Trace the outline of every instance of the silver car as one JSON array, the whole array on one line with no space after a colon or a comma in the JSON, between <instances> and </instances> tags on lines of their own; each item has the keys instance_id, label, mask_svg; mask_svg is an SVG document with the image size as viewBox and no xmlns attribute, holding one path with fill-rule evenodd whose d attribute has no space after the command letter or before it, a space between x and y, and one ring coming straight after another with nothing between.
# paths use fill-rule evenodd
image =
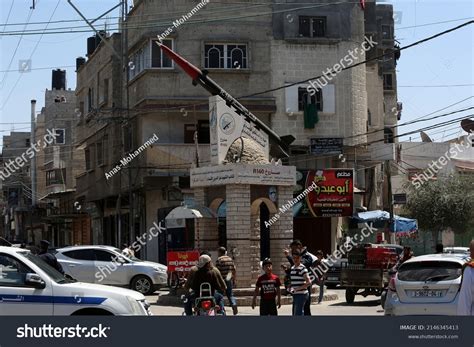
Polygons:
<instances>
[{"instance_id":1,"label":"silver car","mask_svg":"<svg viewBox=\"0 0 474 347\"><path fill-rule=\"evenodd\" d=\"M386 315L456 315L463 264L470 258L462 254L434 254L415 257L407 261L401 265L396 276L391 279L384 308Z\"/></svg>"},{"instance_id":2,"label":"silver car","mask_svg":"<svg viewBox=\"0 0 474 347\"><path fill-rule=\"evenodd\" d=\"M167 267L159 263L144 261L134 257L125 256L118 248L107 246L75 246L57 249L55 254L59 262L62 266L66 274L81 282L111 285L130 288L144 294L151 294L161 286L166 285L167 281Z\"/></svg>"}]
</instances>

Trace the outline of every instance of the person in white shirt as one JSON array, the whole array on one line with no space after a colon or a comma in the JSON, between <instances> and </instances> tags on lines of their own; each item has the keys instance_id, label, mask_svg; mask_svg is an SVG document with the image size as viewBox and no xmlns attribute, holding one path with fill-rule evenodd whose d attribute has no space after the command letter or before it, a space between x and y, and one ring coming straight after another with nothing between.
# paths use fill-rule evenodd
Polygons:
<instances>
[{"instance_id":1,"label":"person in white shirt","mask_svg":"<svg viewBox=\"0 0 474 347\"><path fill-rule=\"evenodd\" d=\"M472 240L470 244L470 252L471 260L465 266L462 277L461 290L460 288L457 310L457 315L468 316L474 316L474 240Z\"/></svg>"}]
</instances>

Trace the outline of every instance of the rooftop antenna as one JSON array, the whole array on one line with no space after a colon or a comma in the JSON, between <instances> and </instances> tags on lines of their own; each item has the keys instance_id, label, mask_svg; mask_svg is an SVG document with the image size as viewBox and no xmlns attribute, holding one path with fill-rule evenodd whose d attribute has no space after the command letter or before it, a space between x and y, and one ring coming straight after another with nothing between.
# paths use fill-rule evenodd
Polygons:
<instances>
[{"instance_id":1,"label":"rooftop antenna","mask_svg":"<svg viewBox=\"0 0 474 347\"><path fill-rule=\"evenodd\" d=\"M36 1L37 0L32 0L32 7L31 5L30 9L35 9Z\"/></svg>"}]
</instances>

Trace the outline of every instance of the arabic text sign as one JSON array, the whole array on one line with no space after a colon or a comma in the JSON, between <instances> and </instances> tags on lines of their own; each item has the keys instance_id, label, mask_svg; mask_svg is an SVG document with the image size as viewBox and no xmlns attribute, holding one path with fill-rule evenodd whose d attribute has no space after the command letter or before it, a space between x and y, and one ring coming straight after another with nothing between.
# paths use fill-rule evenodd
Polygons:
<instances>
[{"instance_id":1,"label":"arabic text sign","mask_svg":"<svg viewBox=\"0 0 474 347\"><path fill-rule=\"evenodd\" d=\"M343 154L343 138L311 138L310 143L311 153L316 155L325 154Z\"/></svg>"},{"instance_id":2,"label":"arabic text sign","mask_svg":"<svg viewBox=\"0 0 474 347\"><path fill-rule=\"evenodd\" d=\"M168 251L167 254L167 264L169 272L181 272L186 271L184 272L190 271L192 266L197 265L199 258L199 251L184 251L180 252L174 251Z\"/></svg>"},{"instance_id":3,"label":"arabic text sign","mask_svg":"<svg viewBox=\"0 0 474 347\"><path fill-rule=\"evenodd\" d=\"M296 170L294 166L259 165L243 164L228 164L224 166L218 166L204 167L191 169L191 188L231 184L244 184L267 185L278 185L293 186L295 183Z\"/></svg>"},{"instance_id":4,"label":"arabic text sign","mask_svg":"<svg viewBox=\"0 0 474 347\"><path fill-rule=\"evenodd\" d=\"M309 171L306 180L306 188L315 182L317 187L307 195L308 206L314 216L321 217L329 217L352 216L353 212L353 183L354 171L351 169L329 169L325 170Z\"/></svg>"}]
</instances>

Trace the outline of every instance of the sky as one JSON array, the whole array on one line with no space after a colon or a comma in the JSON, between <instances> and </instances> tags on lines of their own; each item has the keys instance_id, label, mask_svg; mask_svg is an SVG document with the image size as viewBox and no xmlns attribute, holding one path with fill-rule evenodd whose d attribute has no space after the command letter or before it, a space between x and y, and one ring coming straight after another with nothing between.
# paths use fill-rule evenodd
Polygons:
<instances>
[{"instance_id":1,"label":"sky","mask_svg":"<svg viewBox=\"0 0 474 347\"><path fill-rule=\"evenodd\" d=\"M79 27L71 30L86 30L88 27L66 0L36 0L35 10L29 9L34 0L0 0L0 138L12 131L30 131L30 99L36 99L38 113L44 105L44 89L51 89L51 69L60 68L67 70L67 88L75 89L75 59L86 54L86 41L92 32L35 35L9 35L11 31L22 32L27 21L26 30L36 30L40 33L44 28ZM474 23L458 30L401 52L401 57L397 64L398 100L404 104L400 124L425 116L430 117L474 106L474 74L473 61ZM395 36L402 47L474 19L474 0L390 0L378 1L393 4L395 13ZM86 18L95 18L118 4L119 0L72 0ZM472 110L429 121L400 127L397 133L401 134L440 122L474 114ZM445 140L456 137L461 133L456 123L426 132L435 140ZM106 20L99 21L96 26L103 30L105 22L116 27L118 9L105 16ZM417 134L403 136L399 140L421 141ZM53 21L47 26L49 20Z\"/></svg>"}]
</instances>

